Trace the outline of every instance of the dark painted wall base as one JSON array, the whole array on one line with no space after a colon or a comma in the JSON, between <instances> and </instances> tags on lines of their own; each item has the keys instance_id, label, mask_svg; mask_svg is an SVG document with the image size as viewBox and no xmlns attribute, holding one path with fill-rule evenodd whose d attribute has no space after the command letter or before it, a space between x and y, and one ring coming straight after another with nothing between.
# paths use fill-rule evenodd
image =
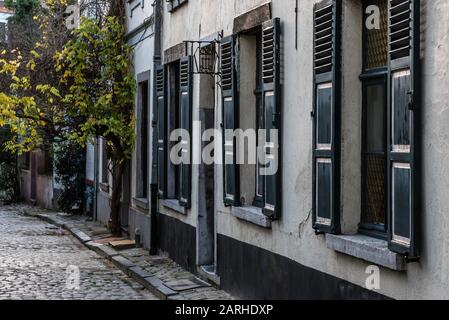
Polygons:
<instances>
[{"instance_id":1,"label":"dark painted wall base","mask_svg":"<svg viewBox=\"0 0 449 320\"><path fill-rule=\"evenodd\" d=\"M157 231L157 247L161 250L168 253L170 258L192 273L196 273L196 230L195 228L176 219L160 213L158 213L156 217Z\"/></svg>"},{"instance_id":2,"label":"dark painted wall base","mask_svg":"<svg viewBox=\"0 0 449 320\"><path fill-rule=\"evenodd\" d=\"M290 259L268 251L219 234L218 239L218 272L222 289L237 297L245 299L276 299L280 300L295 299L326 299L379 300L388 299L387 297L353 284L349 282L302 265ZM191 272L196 274L196 229L174 218L158 213L156 217L157 221L157 243L159 249L169 254L170 258Z\"/></svg>"},{"instance_id":3,"label":"dark painted wall base","mask_svg":"<svg viewBox=\"0 0 449 320\"><path fill-rule=\"evenodd\" d=\"M289 299L386 299L386 297L346 281L302 265L290 259L239 241L223 235L218 235L218 269L222 289L240 298L249 299L276 299L280 300Z\"/></svg>"}]
</instances>

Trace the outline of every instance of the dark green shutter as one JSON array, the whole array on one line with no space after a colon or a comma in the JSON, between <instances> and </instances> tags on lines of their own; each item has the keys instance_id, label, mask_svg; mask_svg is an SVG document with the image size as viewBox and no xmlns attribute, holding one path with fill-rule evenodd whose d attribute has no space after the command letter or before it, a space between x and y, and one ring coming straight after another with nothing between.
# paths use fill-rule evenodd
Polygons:
<instances>
[{"instance_id":1,"label":"dark green shutter","mask_svg":"<svg viewBox=\"0 0 449 320\"><path fill-rule=\"evenodd\" d=\"M157 174L158 194L160 199L165 199L167 195L166 191L167 173L167 116L166 93L166 79L164 66L159 66L156 70L156 82L157 126Z\"/></svg>"},{"instance_id":2,"label":"dark green shutter","mask_svg":"<svg viewBox=\"0 0 449 320\"><path fill-rule=\"evenodd\" d=\"M280 218L282 201L282 192L281 149L281 95L280 72L280 18L263 23L262 34L262 65L263 87L263 98L265 117L265 127L266 131L265 144L266 170L275 174L265 175L265 205L263 210L264 214L274 219ZM277 130L277 141L274 141L271 136Z\"/></svg>"},{"instance_id":3,"label":"dark green shutter","mask_svg":"<svg viewBox=\"0 0 449 320\"><path fill-rule=\"evenodd\" d=\"M191 138L192 132L192 56L186 56L180 60L180 99L179 97L180 105L180 128L188 132L190 137L184 137L181 141L182 145L182 155L183 161L180 166L179 184L180 188L180 205L189 208L191 204L191 185L192 181L191 177L192 165L191 166L192 156Z\"/></svg>"},{"instance_id":4,"label":"dark green shutter","mask_svg":"<svg viewBox=\"0 0 449 320\"><path fill-rule=\"evenodd\" d=\"M238 105L239 103L237 85L235 48L235 36L230 36L222 39L220 47L222 86L222 118L223 140L223 180L224 204L227 206L236 206L240 205L239 167L236 162L236 142L233 134L226 134L226 130L235 130L238 126L238 114L239 110Z\"/></svg>"},{"instance_id":5,"label":"dark green shutter","mask_svg":"<svg viewBox=\"0 0 449 320\"><path fill-rule=\"evenodd\" d=\"M314 76L313 129L313 227L319 233L340 233L340 116L340 53L342 0L326 0L314 5Z\"/></svg>"},{"instance_id":6,"label":"dark green shutter","mask_svg":"<svg viewBox=\"0 0 449 320\"><path fill-rule=\"evenodd\" d=\"M388 144L388 211L389 221L388 225L390 245L391 250L405 255L411 259L419 257L419 175L419 167L420 89L420 5L418 0L391 0L389 10L389 63Z\"/></svg>"}]
</instances>

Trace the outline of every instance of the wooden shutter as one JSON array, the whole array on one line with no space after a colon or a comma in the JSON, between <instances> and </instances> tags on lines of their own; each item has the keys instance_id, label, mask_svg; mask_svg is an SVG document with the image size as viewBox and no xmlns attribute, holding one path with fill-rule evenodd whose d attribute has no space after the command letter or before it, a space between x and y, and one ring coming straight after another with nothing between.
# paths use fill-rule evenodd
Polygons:
<instances>
[{"instance_id":1,"label":"wooden shutter","mask_svg":"<svg viewBox=\"0 0 449 320\"><path fill-rule=\"evenodd\" d=\"M180 189L180 205L189 208L191 204L191 177L192 165L191 166L192 157L191 151L192 119L192 56L186 56L180 60L180 99L180 128L187 131L189 133L189 137L183 137L181 141L182 145L182 154L183 161L180 166L180 173L179 177Z\"/></svg>"},{"instance_id":2,"label":"wooden shutter","mask_svg":"<svg viewBox=\"0 0 449 320\"><path fill-rule=\"evenodd\" d=\"M316 232L340 233L340 97L340 52L341 30L341 12L342 4L341 0L326 0L314 5L314 76L313 129L313 225Z\"/></svg>"},{"instance_id":3,"label":"wooden shutter","mask_svg":"<svg viewBox=\"0 0 449 320\"><path fill-rule=\"evenodd\" d=\"M388 87L389 93L388 116L388 220L390 250L403 254L411 259L419 257L419 161L420 93L420 5L418 0L389 0L389 74Z\"/></svg>"},{"instance_id":4,"label":"wooden shutter","mask_svg":"<svg viewBox=\"0 0 449 320\"><path fill-rule=\"evenodd\" d=\"M222 82L222 114L223 144L223 180L224 204L228 206L236 206L240 205L240 192L239 167L236 162L236 141L233 134L226 134L226 130L235 130L238 126L238 105L239 101L238 97L237 82L235 63L235 36L230 36L222 39L220 47Z\"/></svg>"},{"instance_id":5,"label":"wooden shutter","mask_svg":"<svg viewBox=\"0 0 449 320\"><path fill-rule=\"evenodd\" d=\"M281 212L282 197L281 148L281 95L280 72L280 19L276 18L263 24L262 33L262 66L263 88L263 98L266 135L265 144L265 155L267 162L267 171L273 171L272 174L265 176L265 205L263 210L264 214L274 219L280 218ZM277 141L272 140L271 133L277 132Z\"/></svg>"},{"instance_id":6,"label":"wooden shutter","mask_svg":"<svg viewBox=\"0 0 449 320\"><path fill-rule=\"evenodd\" d=\"M157 113L157 174L158 194L160 199L165 199L167 195L166 182L167 184L167 116L166 93L166 79L164 66L159 66L156 70L156 81Z\"/></svg>"}]
</instances>

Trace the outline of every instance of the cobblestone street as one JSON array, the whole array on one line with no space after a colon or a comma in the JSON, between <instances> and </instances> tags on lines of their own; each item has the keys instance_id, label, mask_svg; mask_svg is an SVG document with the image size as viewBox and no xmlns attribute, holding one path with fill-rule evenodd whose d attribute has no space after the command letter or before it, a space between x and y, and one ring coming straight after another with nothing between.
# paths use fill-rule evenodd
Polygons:
<instances>
[{"instance_id":1,"label":"cobblestone street","mask_svg":"<svg viewBox=\"0 0 449 320\"><path fill-rule=\"evenodd\" d=\"M66 231L36 218L24 216L12 207L0 206L0 299L105 299L122 299L141 300L155 299L157 298L142 286L127 276L106 259L82 245L79 241ZM79 270L79 282L69 280L76 279L77 270Z\"/></svg>"}]
</instances>

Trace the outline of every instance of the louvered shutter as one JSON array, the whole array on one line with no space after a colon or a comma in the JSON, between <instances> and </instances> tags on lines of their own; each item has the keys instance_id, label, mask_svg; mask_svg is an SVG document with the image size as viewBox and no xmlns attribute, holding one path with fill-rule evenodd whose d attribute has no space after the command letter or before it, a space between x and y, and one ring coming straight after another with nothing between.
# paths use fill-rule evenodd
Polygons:
<instances>
[{"instance_id":1,"label":"louvered shutter","mask_svg":"<svg viewBox=\"0 0 449 320\"><path fill-rule=\"evenodd\" d=\"M183 136L181 141L182 147L182 158L183 160L180 166L180 185L180 205L189 208L191 204L191 175L192 167L191 162L192 158L191 151L192 119L192 69L192 56L186 56L180 60L180 127L190 134L187 136Z\"/></svg>"},{"instance_id":2,"label":"louvered shutter","mask_svg":"<svg viewBox=\"0 0 449 320\"><path fill-rule=\"evenodd\" d=\"M420 80L420 5L418 0L390 0L389 15L389 95L388 112L389 116L388 131L388 203L390 250L406 255L411 259L419 257L419 161L419 146Z\"/></svg>"},{"instance_id":3,"label":"louvered shutter","mask_svg":"<svg viewBox=\"0 0 449 320\"><path fill-rule=\"evenodd\" d=\"M280 218L281 212L282 196L281 189L282 191L281 150L281 95L280 72L280 19L276 18L263 24L262 33L262 64L263 86L263 98L265 117L265 127L266 131L265 144L266 170L268 174L265 177L265 199L264 214L274 219ZM272 134L278 135L276 139Z\"/></svg>"},{"instance_id":4,"label":"louvered shutter","mask_svg":"<svg viewBox=\"0 0 449 320\"><path fill-rule=\"evenodd\" d=\"M235 62L235 36L230 36L222 39L220 47L222 82L222 118L223 140L223 180L224 204L227 206L236 206L240 205L239 167L236 162L236 140L232 132L238 127L238 105L239 101L237 87L237 80Z\"/></svg>"},{"instance_id":5,"label":"louvered shutter","mask_svg":"<svg viewBox=\"0 0 449 320\"><path fill-rule=\"evenodd\" d=\"M166 93L166 80L164 66L159 66L156 70L156 81L157 113L157 176L158 192L159 198L164 199L166 198L167 166L167 116Z\"/></svg>"},{"instance_id":6,"label":"louvered shutter","mask_svg":"<svg viewBox=\"0 0 449 320\"><path fill-rule=\"evenodd\" d=\"M340 106L340 61L341 19L342 0L327 0L314 5L314 88L313 117L314 121L313 142L313 222L314 228L317 232L340 233Z\"/></svg>"}]
</instances>

